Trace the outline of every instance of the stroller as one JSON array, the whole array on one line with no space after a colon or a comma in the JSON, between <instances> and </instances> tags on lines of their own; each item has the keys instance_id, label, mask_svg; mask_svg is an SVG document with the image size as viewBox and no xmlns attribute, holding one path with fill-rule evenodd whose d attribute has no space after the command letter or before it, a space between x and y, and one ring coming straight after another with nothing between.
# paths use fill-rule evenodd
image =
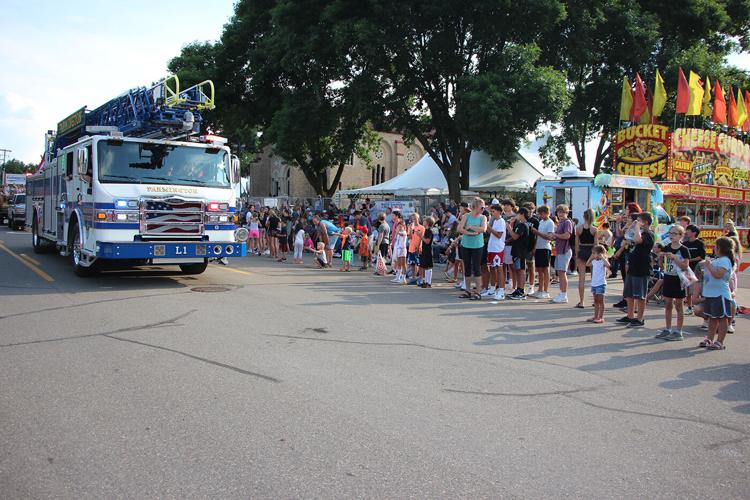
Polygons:
<instances>
[{"instance_id":1,"label":"stroller","mask_svg":"<svg viewBox=\"0 0 750 500\"><path fill-rule=\"evenodd\" d=\"M664 273L661 267L661 260L660 256L652 252L651 255L651 268L648 281L648 287L649 291L647 296L647 300L652 300L657 304L662 305L664 302L663 291L663 283Z\"/></svg>"}]
</instances>

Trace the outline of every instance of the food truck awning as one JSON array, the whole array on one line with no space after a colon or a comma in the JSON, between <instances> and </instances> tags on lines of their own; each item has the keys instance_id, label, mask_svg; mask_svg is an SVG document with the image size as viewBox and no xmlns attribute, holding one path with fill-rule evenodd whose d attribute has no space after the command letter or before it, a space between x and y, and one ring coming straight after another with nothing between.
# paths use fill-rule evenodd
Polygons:
<instances>
[{"instance_id":1,"label":"food truck awning","mask_svg":"<svg viewBox=\"0 0 750 500\"><path fill-rule=\"evenodd\" d=\"M656 185L647 177L613 174L608 185L611 188L635 189L648 190L654 190Z\"/></svg>"}]
</instances>

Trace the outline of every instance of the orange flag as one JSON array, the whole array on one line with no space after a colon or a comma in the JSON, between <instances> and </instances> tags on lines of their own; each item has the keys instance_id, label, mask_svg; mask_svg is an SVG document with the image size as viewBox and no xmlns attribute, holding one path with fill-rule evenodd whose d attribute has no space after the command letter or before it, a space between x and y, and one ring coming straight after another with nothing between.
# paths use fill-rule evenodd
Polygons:
<instances>
[{"instance_id":1,"label":"orange flag","mask_svg":"<svg viewBox=\"0 0 750 500\"><path fill-rule=\"evenodd\" d=\"M713 108L712 121L718 124L725 124L727 119L726 114L726 102L724 96L723 90L719 81L716 79L715 88L715 92Z\"/></svg>"},{"instance_id":2,"label":"orange flag","mask_svg":"<svg viewBox=\"0 0 750 500\"><path fill-rule=\"evenodd\" d=\"M729 98L728 119L727 124L729 128L734 128L737 126L738 118L738 114L737 105L734 97L732 91L732 87L730 84L729 89Z\"/></svg>"},{"instance_id":3,"label":"orange flag","mask_svg":"<svg viewBox=\"0 0 750 500\"><path fill-rule=\"evenodd\" d=\"M745 122L742 130L745 132L750 132L750 91L745 91L745 105L746 109L748 112L748 117Z\"/></svg>"},{"instance_id":4,"label":"orange flag","mask_svg":"<svg viewBox=\"0 0 750 500\"><path fill-rule=\"evenodd\" d=\"M647 104L644 91L644 85L640 75L636 72L635 85L635 91L632 109L631 112L631 122L639 122L642 114L647 110Z\"/></svg>"},{"instance_id":5,"label":"orange flag","mask_svg":"<svg viewBox=\"0 0 750 500\"><path fill-rule=\"evenodd\" d=\"M680 66L678 70L678 87L676 105L676 113L687 113L688 108L690 101L690 89L686 78Z\"/></svg>"}]
</instances>

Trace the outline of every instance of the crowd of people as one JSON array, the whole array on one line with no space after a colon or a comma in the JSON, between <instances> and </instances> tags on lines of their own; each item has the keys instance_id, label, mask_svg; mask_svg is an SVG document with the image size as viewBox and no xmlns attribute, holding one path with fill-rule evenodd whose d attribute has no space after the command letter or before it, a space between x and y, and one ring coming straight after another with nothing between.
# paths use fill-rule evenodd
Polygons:
<instances>
[{"instance_id":1,"label":"crowd of people","mask_svg":"<svg viewBox=\"0 0 750 500\"><path fill-rule=\"evenodd\" d=\"M569 303L569 278L577 278L576 308L585 309L587 276L594 314L586 321L603 324L608 282L622 275L623 292L614 306L626 312L617 322L632 329L646 327L644 315L648 302L663 302L664 324L655 337L668 341L684 341L683 325L686 314L702 318L707 334L699 345L710 350L724 350L727 333L734 333L738 269L743 249L733 224L727 222L724 236L716 240L712 257L708 255L698 227L686 216L670 226L665 234L654 234L652 215L631 202L612 221L596 224L594 211L586 209L581 220L574 219L568 206L538 206L526 201L519 207L512 199L492 200L488 205L479 197L468 203L441 203L432 207L424 218L417 213L406 214L390 209L374 214L369 199L358 207L353 200L347 210L317 211L308 206L275 208L250 206L243 219L249 232L248 253L285 262L291 250L294 264L303 265L305 252L311 254L317 268L332 269L335 257L341 259L340 272L373 270L375 275L392 276L391 283L432 288L434 267L443 265L443 277L459 291L459 297L469 300L544 300L559 304ZM555 284L559 292L552 297L550 288Z\"/></svg>"}]
</instances>

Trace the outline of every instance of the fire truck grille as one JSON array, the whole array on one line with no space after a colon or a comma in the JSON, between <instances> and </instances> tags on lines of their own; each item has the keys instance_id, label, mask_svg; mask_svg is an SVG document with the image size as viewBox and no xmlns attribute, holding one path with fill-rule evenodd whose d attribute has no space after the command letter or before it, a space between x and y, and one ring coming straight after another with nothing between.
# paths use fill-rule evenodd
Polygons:
<instances>
[{"instance_id":1,"label":"fire truck grille","mask_svg":"<svg viewBox=\"0 0 750 500\"><path fill-rule=\"evenodd\" d=\"M142 235L147 236L200 236L204 233L203 220L203 205L201 201L193 201L176 198L177 199L146 200L142 203L143 211Z\"/></svg>"}]
</instances>

